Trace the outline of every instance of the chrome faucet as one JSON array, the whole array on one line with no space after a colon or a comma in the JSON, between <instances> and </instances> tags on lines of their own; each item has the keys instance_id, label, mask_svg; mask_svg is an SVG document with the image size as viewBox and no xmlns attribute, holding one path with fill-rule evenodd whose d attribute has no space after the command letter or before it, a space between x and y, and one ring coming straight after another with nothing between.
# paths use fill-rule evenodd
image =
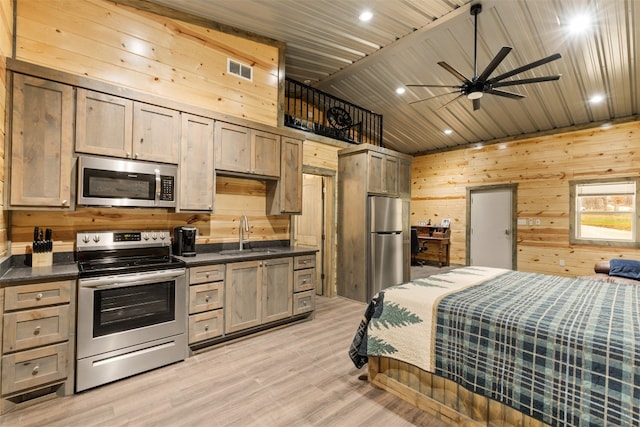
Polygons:
<instances>
[{"instance_id":1,"label":"chrome faucet","mask_svg":"<svg viewBox=\"0 0 640 427\"><path fill-rule=\"evenodd\" d=\"M243 230L244 227L244 231L249 232L249 225L248 221L247 216L243 214L240 218L239 227L239 250L243 250L243 244L250 241L248 240L250 239L244 239Z\"/></svg>"}]
</instances>

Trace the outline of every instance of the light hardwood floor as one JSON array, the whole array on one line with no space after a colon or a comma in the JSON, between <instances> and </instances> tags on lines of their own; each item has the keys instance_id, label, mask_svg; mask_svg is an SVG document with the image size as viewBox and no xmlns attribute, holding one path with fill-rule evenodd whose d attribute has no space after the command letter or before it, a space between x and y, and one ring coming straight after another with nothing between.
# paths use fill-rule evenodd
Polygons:
<instances>
[{"instance_id":1,"label":"light hardwood floor","mask_svg":"<svg viewBox=\"0 0 640 427\"><path fill-rule=\"evenodd\" d=\"M110 384L73 396L54 399L0 417L1 426L273 426L443 426L443 423L390 394L374 388L369 383L358 379L367 369L356 369L348 357L348 349L365 309L365 304L338 297L330 299L318 296L316 316L312 320L203 352L182 362Z\"/></svg>"}]
</instances>

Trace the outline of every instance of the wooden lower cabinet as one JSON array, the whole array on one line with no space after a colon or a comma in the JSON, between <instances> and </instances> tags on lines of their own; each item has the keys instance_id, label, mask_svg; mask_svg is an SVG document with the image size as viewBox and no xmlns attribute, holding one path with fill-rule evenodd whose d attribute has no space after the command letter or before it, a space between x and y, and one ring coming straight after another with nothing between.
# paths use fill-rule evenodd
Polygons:
<instances>
[{"instance_id":1,"label":"wooden lower cabinet","mask_svg":"<svg viewBox=\"0 0 640 427\"><path fill-rule=\"evenodd\" d=\"M225 333L232 333L292 316L293 262L291 257L264 260L240 262L227 264L227 276L225 298Z\"/></svg>"},{"instance_id":2,"label":"wooden lower cabinet","mask_svg":"<svg viewBox=\"0 0 640 427\"><path fill-rule=\"evenodd\" d=\"M189 294L188 343L192 344L222 336L224 330L223 326L224 312L223 308L225 285L225 264L198 266L189 269Z\"/></svg>"},{"instance_id":3,"label":"wooden lower cabinet","mask_svg":"<svg viewBox=\"0 0 640 427\"><path fill-rule=\"evenodd\" d=\"M74 356L75 304L75 279L24 284L7 287L1 290L0 304L2 308L2 381L0 414L58 395L68 395L73 393L74 373Z\"/></svg>"},{"instance_id":4,"label":"wooden lower cabinet","mask_svg":"<svg viewBox=\"0 0 640 427\"><path fill-rule=\"evenodd\" d=\"M293 316L311 312L315 309L316 268L316 254L297 256L294 259L294 283L293 306Z\"/></svg>"},{"instance_id":5,"label":"wooden lower cabinet","mask_svg":"<svg viewBox=\"0 0 640 427\"><path fill-rule=\"evenodd\" d=\"M190 344L222 336L223 332L223 310L214 310L196 314L189 316L189 342Z\"/></svg>"},{"instance_id":6,"label":"wooden lower cabinet","mask_svg":"<svg viewBox=\"0 0 640 427\"><path fill-rule=\"evenodd\" d=\"M243 335L253 329L260 330L281 324L289 319L298 320L314 310L315 291L315 254L300 256L287 256L258 260L232 262L224 264L189 267L189 345L196 349L210 345L207 341L217 343Z\"/></svg>"}]
</instances>

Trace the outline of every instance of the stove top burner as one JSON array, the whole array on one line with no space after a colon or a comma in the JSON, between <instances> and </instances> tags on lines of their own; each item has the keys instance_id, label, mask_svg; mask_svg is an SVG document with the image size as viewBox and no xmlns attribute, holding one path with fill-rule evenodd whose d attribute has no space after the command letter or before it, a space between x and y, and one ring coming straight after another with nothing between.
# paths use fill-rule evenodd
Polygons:
<instances>
[{"instance_id":1,"label":"stove top burner","mask_svg":"<svg viewBox=\"0 0 640 427\"><path fill-rule=\"evenodd\" d=\"M79 270L79 274L81 278L131 273L158 270L164 270L184 267L186 263L171 256L171 244L168 231L128 231L126 232L82 232L77 234L77 246L78 250L76 254Z\"/></svg>"}]
</instances>

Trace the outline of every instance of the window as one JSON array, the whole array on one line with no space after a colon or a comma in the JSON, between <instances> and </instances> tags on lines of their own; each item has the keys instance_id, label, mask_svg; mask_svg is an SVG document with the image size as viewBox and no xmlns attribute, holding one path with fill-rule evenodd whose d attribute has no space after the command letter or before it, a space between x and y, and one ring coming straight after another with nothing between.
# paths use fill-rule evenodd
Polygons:
<instances>
[{"instance_id":1,"label":"window","mask_svg":"<svg viewBox=\"0 0 640 427\"><path fill-rule=\"evenodd\" d=\"M599 245L622 246L635 246L640 240L638 236L637 218L638 208L636 195L639 179L622 179L592 181L574 181L570 182L571 206L571 243L582 243Z\"/></svg>"}]
</instances>

